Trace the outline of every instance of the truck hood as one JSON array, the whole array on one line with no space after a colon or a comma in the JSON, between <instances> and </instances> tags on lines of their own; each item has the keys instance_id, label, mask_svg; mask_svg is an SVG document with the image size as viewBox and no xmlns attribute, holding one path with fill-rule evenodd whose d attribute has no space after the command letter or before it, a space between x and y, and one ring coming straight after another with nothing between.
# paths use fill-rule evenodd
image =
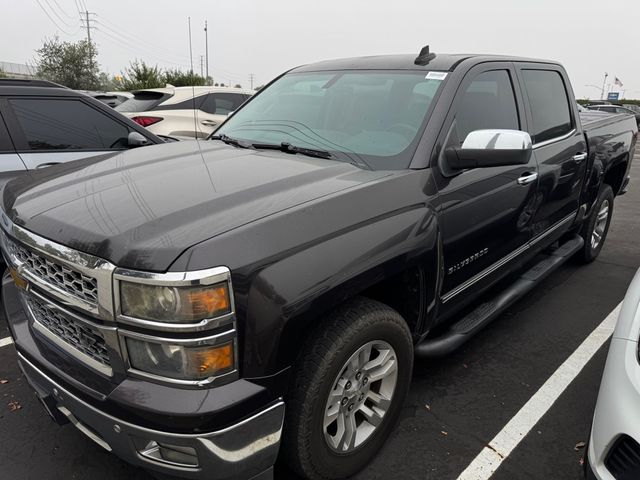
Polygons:
<instances>
[{"instance_id":1,"label":"truck hood","mask_svg":"<svg viewBox=\"0 0 640 480\"><path fill-rule=\"evenodd\" d=\"M147 147L93 158L32 172L8 184L3 193L3 209L15 223L41 236L70 247L108 260L118 266L149 271L166 271L174 260L187 248L226 232L295 207L380 178L390 173L363 170L347 163L288 154L277 151L259 151L237 148L212 141L182 142Z\"/></svg>"}]
</instances>

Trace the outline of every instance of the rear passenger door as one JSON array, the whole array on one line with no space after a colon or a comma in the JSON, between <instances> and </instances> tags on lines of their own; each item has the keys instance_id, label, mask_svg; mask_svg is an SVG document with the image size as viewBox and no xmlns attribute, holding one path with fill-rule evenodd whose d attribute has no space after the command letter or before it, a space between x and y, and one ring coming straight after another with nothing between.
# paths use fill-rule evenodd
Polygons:
<instances>
[{"instance_id":1,"label":"rear passenger door","mask_svg":"<svg viewBox=\"0 0 640 480\"><path fill-rule=\"evenodd\" d=\"M535 237L547 237L547 244L569 228L579 208L579 200L587 165L587 147L572 101L574 96L564 71L560 66L539 64L517 64L517 69L523 91L527 99L525 103L528 118L529 130L533 143L533 153L538 165L538 186L535 212L531 226ZM550 235L552 228L555 233Z\"/></svg>"},{"instance_id":2,"label":"rear passenger door","mask_svg":"<svg viewBox=\"0 0 640 480\"><path fill-rule=\"evenodd\" d=\"M78 98L52 98L35 97L8 97L5 118L17 152L28 169L33 169L70 161L128 148L129 127L94 108Z\"/></svg>"}]
</instances>

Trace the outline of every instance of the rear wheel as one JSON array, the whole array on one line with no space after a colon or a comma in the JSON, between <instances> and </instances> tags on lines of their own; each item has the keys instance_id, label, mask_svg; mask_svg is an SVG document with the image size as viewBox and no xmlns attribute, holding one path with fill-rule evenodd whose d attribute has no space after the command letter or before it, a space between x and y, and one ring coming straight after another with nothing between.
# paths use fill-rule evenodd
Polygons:
<instances>
[{"instance_id":1,"label":"rear wheel","mask_svg":"<svg viewBox=\"0 0 640 480\"><path fill-rule=\"evenodd\" d=\"M614 201L613 191L609 185L604 184L602 187L591 214L582 229L581 234L584 240L584 245L582 250L579 254L579 258L586 263L592 262L599 254L604 244L610 224L612 216Z\"/></svg>"},{"instance_id":2,"label":"rear wheel","mask_svg":"<svg viewBox=\"0 0 640 480\"><path fill-rule=\"evenodd\" d=\"M409 385L413 363L413 342L407 325L400 315L388 306L372 300L359 298L339 309L311 335L295 368L292 385L288 396L282 452L291 467L303 477L313 480L339 479L351 476L368 464L382 446L399 416Z\"/></svg>"}]
</instances>

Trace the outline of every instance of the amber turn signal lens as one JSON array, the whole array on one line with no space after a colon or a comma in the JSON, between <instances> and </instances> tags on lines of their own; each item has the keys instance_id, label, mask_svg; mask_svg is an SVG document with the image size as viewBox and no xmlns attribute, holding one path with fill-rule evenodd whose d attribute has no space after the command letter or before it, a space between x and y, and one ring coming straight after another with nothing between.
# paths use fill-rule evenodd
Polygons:
<instances>
[{"instance_id":1,"label":"amber turn signal lens","mask_svg":"<svg viewBox=\"0 0 640 480\"><path fill-rule=\"evenodd\" d=\"M12 278L14 283L17 287L22 289L25 290L27 289L28 283L24 278L20 277L16 270L14 268L10 268L10 274Z\"/></svg>"},{"instance_id":2,"label":"amber turn signal lens","mask_svg":"<svg viewBox=\"0 0 640 480\"><path fill-rule=\"evenodd\" d=\"M208 350L200 350L193 352L193 364L198 365L198 372L199 376L204 377L223 371L230 369L233 365L233 351L232 344L230 343L222 346L212 348Z\"/></svg>"},{"instance_id":3,"label":"amber turn signal lens","mask_svg":"<svg viewBox=\"0 0 640 480\"><path fill-rule=\"evenodd\" d=\"M226 312L230 310L228 291L226 285L212 288L189 291L187 295L189 303L194 317L205 318L213 317L216 313Z\"/></svg>"}]
</instances>

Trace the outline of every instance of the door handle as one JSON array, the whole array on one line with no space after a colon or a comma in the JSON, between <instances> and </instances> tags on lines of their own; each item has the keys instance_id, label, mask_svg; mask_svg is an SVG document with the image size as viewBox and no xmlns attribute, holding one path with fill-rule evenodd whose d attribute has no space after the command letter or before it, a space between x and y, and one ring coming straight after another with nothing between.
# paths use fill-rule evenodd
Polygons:
<instances>
[{"instance_id":1,"label":"door handle","mask_svg":"<svg viewBox=\"0 0 640 480\"><path fill-rule=\"evenodd\" d=\"M201 124L207 126L216 126L217 124L217 122L209 120L205 120L201 121Z\"/></svg>"},{"instance_id":2,"label":"door handle","mask_svg":"<svg viewBox=\"0 0 640 480\"><path fill-rule=\"evenodd\" d=\"M573 156L573 158L574 162L579 164L587 158L587 153L579 153Z\"/></svg>"},{"instance_id":3,"label":"door handle","mask_svg":"<svg viewBox=\"0 0 640 480\"><path fill-rule=\"evenodd\" d=\"M527 172L523 174L517 179L517 183L520 185L527 185L533 182L537 179L539 173L535 172Z\"/></svg>"},{"instance_id":4,"label":"door handle","mask_svg":"<svg viewBox=\"0 0 640 480\"><path fill-rule=\"evenodd\" d=\"M45 168L54 165L59 164L62 162L57 162L53 161L55 162L50 162L42 163L36 166L35 168L38 169Z\"/></svg>"}]
</instances>

